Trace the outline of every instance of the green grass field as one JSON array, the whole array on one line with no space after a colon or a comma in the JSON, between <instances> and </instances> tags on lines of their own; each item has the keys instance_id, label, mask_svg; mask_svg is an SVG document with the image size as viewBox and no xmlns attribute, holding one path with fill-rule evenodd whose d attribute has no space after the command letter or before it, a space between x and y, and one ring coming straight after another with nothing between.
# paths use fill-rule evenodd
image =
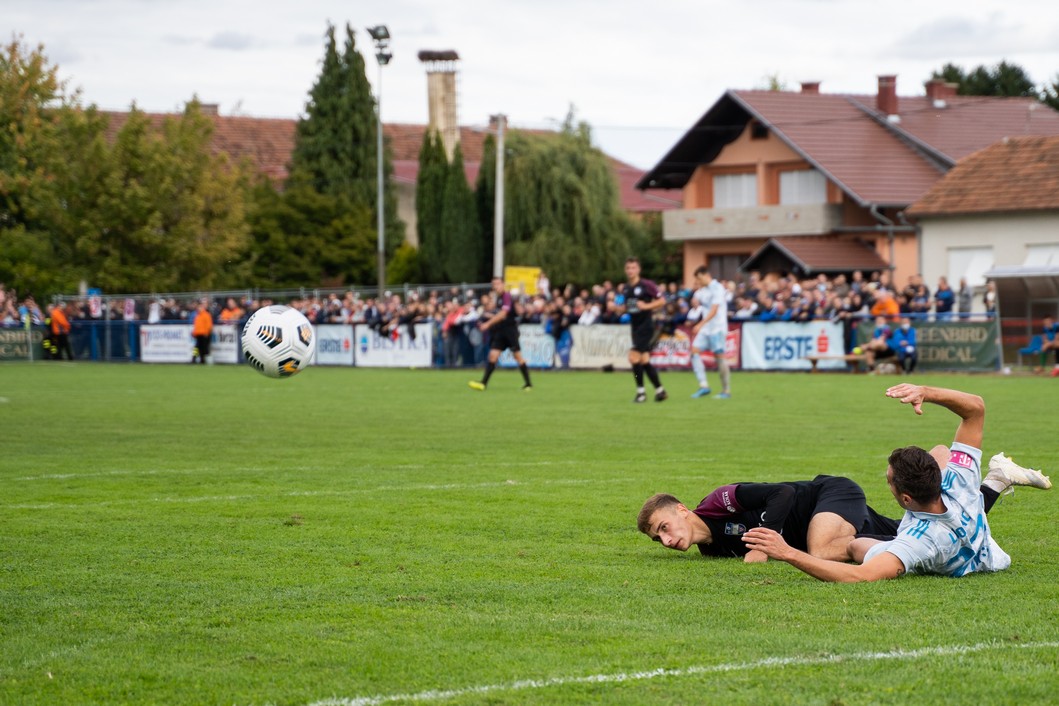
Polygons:
<instances>
[{"instance_id":1,"label":"green grass field","mask_svg":"<svg viewBox=\"0 0 1059 706\"><path fill-rule=\"evenodd\" d=\"M779 562L757 565L666 551L636 532L633 519L646 496L665 489L692 503L725 482L793 480L826 473L849 475L863 486L873 507L899 515L882 476L893 446L951 442L957 417L935 406L920 418L882 392L899 378L832 374L735 374L732 400L691 400L691 373L662 375L672 399L635 406L629 373L536 373L533 393L521 394L518 373L500 370L484 395L465 386L478 372L313 368L289 381L268 380L248 368L39 363L0 365L0 703L331 704L674 704L1055 703L1059 689L1059 492L1022 488L990 514L995 538L1014 558L1010 571L958 579L911 577L875 584L837 585L820 583ZM914 381L975 391L988 402L985 457L1002 450L1059 480L1059 381L1044 378L932 375Z\"/></svg>"}]
</instances>

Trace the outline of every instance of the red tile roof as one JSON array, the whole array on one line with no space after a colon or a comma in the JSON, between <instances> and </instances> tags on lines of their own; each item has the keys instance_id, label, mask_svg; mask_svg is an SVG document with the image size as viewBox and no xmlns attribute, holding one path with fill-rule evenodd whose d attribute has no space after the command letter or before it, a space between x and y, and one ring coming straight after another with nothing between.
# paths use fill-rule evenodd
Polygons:
<instances>
[{"instance_id":1,"label":"red tile roof","mask_svg":"<svg viewBox=\"0 0 1059 706\"><path fill-rule=\"evenodd\" d=\"M740 134L750 120L757 119L862 205L903 207L919 199L956 161L1005 137L1021 135L1059 135L1059 113L1031 98L949 97L938 103L926 96L898 98L898 122L891 121L876 109L876 96L732 90L725 93L641 181L637 186L684 187L696 167L714 160L724 146Z\"/></svg>"},{"instance_id":2,"label":"red tile roof","mask_svg":"<svg viewBox=\"0 0 1059 706\"><path fill-rule=\"evenodd\" d=\"M208 115L214 124L213 147L215 152L225 152L234 159L248 159L257 171L274 181L281 182L287 178L289 160L295 144L296 120L259 118L258 117ZM643 176L643 171L614 159L610 158L618 184L621 203L624 210L632 212L659 211L680 207L683 198L680 190L656 190L646 193L636 190L633 185ZM397 123L384 123L383 132L391 147L395 180L414 184L418 173L419 152L426 129L425 125ZM460 141L468 182L472 185L477 181L487 129L472 127L460 127ZM112 141L129 117L126 112L103 112L109 118L108 137ZM166 118L176 118L176 114L147 113L147 117L155 127L160 127ZM527 130L539 134L555 134L544 130Z\"/></svg>"},{"instance_id":3,"label":"red tile roof","mask_svg":"<svg viewBox=\"0 0 1059 706\"><path fill-rule=\"evenodd\" d=\"M1034 136L1005 139L962 159L948 174L907 210L910 216L945 215L1044 210L1059 210L1059 136L1049 137Z\"/></svg>"},{"instance_id":4,"label":"red tile roof","mask_svg":"<svg viewBox=\"0 0 1059 706\"><path fill-rule=\"evenodd\" d=\"M886 270L888 266L872 247L858 240L839 239L827 236L792 236L771 238L740 267L745 271L759 269L762 263L773 253L779 253L782 259L788 260L798 270L806 274L850 272L860 270L865 272Z\"/></svg>"}]
</instances>

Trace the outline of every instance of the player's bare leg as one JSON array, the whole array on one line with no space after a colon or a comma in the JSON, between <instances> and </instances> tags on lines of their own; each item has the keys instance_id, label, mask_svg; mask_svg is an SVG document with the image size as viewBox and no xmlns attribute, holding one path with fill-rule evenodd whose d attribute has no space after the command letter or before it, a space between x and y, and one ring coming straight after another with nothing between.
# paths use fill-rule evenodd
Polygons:
<instances>
[{"instance_id":1,"label":"player's bare leg","mask_svg":"<svg viewBox=\"0 0 1059 706\"><path fill-rule=\"evenodd\" d=\"M836 513L826 512L820 512L813 516L809 524L807 534L807 541L808 553L816 557L836 561L849 561L849 544L854 538L856 531L853 525Z\"/></svg>"}]
</instances>

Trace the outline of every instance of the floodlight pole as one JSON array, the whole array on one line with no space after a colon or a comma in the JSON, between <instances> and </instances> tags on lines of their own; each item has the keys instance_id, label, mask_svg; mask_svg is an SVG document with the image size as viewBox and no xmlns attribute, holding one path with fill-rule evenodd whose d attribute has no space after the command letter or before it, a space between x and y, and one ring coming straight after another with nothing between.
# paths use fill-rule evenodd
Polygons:
<instances>
[{"instance_id":1,"label":"floodlight pole","mask_svg":"<svg viewBox=\"0 0 1059 706\"><path fill-rule=\"evenodd\" d=\"M385 214L384 181L383 125L381 117L382 67L389 63L393 54L387 51L390 35L385 25L378 25L374 27L369 27L368 31L375 44L378 67L377 98L376 104L377 124L377 265L378 295L380 299L384 296L385 282Z\"/></svg>"},{"instance_id":2,"label":"floodlight pole","mask_svg":"<svg viewBox=\"0 0 1059 706\"><path fill-rule=\"evenodd\" d=\"M499 114L491 117L497 124L496 171L494 217L494 254L493 277L504 277L504 160L505 156L504 135L506 120L506 115Z\"/></svg>"}]
</instances>

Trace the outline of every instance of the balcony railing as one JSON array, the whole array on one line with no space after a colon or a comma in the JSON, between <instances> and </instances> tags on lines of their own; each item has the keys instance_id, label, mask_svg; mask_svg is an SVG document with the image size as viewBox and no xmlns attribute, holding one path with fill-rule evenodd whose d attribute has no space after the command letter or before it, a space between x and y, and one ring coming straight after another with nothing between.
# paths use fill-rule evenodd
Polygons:
<instances>
[{"instance_id":1,"label":"balcony railing","mask_svg":"<svg viewBox=\"0 0 1059 706\"><path fill-rule=\"evenodd\" d=\"M768 237L787 235L819 235L831 233L841 222L841 206L829 204L801 204L797 205L780 205L737 208L687 209L664 212L664 239L669 240L721 239L727 238Z\"/></svg>"}]
</instances>

